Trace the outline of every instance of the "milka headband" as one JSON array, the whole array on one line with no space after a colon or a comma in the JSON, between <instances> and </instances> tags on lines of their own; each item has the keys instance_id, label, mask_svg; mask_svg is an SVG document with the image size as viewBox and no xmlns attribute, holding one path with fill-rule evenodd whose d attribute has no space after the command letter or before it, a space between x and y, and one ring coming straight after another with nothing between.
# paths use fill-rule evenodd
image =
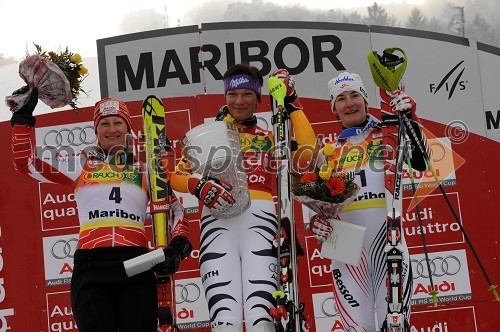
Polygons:
<instances>
[{"instance_id":1,"label":"milka headband","mask_svg":"<svg viewBox=\"0 0 500 332\"><path fill-rule=\"evenodd\" d=\"M248 89L254 91L260 100L261 94L261 86L259 80L256 79L248 75L244 74L237 74L239 75L234 75L224 79L224 93L226 94L228 90L243 89Z\"/></svg>"}]
</instances>

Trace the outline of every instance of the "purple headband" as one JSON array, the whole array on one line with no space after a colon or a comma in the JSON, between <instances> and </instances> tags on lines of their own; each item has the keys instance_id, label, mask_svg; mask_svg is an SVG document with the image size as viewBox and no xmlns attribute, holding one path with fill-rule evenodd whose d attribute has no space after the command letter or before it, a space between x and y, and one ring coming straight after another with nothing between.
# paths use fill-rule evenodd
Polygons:
<instances>
[{"instance_id":1,"label":"purple headband","mask_svg":"<svg viewBox=\"0 0 500 332\"><path fill-rule=\"evenodd\" d=\"M234 75L224 79L224 93L226 94L228 90L241 89L248 89L254 91L259 98L261 97L261 88L259 80L256 79L248 75L244 74L237 74L239 75Z\"/></svg>"}]
</instances>

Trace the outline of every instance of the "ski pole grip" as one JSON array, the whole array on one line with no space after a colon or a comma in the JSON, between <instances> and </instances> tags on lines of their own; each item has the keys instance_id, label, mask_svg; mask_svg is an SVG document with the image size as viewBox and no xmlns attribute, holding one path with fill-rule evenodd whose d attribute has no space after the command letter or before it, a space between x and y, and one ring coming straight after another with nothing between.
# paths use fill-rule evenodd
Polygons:
<instances>
[{"instance_id":1,"label":"ski pole grip","mask_svg":"<svg viewBox=\"0 0 500 332\"><path fill-rule=\"evenodd\" d=\"M124 265L127 276L131 277L140 273L144 272L165 261L165 255L163 249L164 248L160 248L155 250L128 260L124 261L123 265Z\"/></svg>"},{"instance_id":2,"label":"ski pole grip","mask_svg":"<svg viewBox=\"0 0 500 332\"><path fill-rule=\"evenodd\" d=\"M285 104L284 101L287 92L286 87L283 81L276 77L272 76L268 78L268 86L270 95L277 101L277 105L280 107L284 107Z\"/></svg>"}]
</instances>

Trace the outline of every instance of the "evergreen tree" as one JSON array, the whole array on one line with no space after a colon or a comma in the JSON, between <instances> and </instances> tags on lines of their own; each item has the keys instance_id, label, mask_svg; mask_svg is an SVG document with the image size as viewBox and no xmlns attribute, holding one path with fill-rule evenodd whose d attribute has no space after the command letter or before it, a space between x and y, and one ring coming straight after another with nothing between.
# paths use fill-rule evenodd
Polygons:
<instances>
[{"instance_id":1,"label":"evergreen tree","mask_svg":"<svg viewBox=\"0 0 500 332\"><path fill-rule=\"evenodd\" d=\"M361 24L363 23L363 19L361 15L356 11L346 15L348 14L343 14L342 17L342 22L344 23Z\"/></svg>"},{"instance_id":2,"label":"evergreen tree","mask_svg":"<svg viewBox=\"0 0 500 332\"><path fill-rule=\"evenodd\" d=\"M333 9L331 9L326 12L322 12L317 15L316 20L316 21L321 22L341 22L343 18L342 14Z\"/></svg>"},{"instance_id":3,"label":"evergreen tree","mask_svg":"<svg viewBox=\"0 0 500 332\"><path fill-rule=\"evenodd\" d=\"M429 21L428 26L428 31L443 33L447 32L442 21L434 17Z\"/></svg>"},{"instance_id":4,"label":"evergreen tree","mask_svg":"<svg viewBox=\"0 0 500 332\"><path fill-rule=\"evenodd\" d=\"M466 25L466 37L479 41L490 44L494 44L494 34L491 26L483 17L478 14L477 13L472 22Z\"/></svg>"},{"instance_id":5,"label":"evergreen tree","mask_svg":"<svg viewBox=\"0 0 500 332\"><path fill-rule=\"evenodd\" d=\"M423 30L428 30L428 22L427 18L424 17L421 11L421 10L416 7L411 11L410 17L409 15L406 25L407 28Z\"/></svg>"},{"instance_id":6,"label":"evergreen tree","mask_svg":"<svg viewBox=\"0 0 500 332\"><path fill-rule=\"evenodd\" d=\"M365 16L362 20L363 24L371 25L394 26L396 25L396 20L394 16L389 17L389 16L385 9L381 6L376 2L371 6L367 7L368 12L368 16Z\"/></svg>"}]
</instances>

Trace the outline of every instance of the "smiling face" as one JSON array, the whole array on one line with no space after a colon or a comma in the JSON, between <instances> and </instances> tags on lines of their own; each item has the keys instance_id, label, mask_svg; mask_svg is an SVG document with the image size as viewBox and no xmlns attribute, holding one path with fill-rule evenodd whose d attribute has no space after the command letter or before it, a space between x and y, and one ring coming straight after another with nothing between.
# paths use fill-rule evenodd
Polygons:
<instances>
[{"instance_id":1,"label":"smiling face","mask_svg":"<svg viewBox=\"0 0 500 332\"><path fill-rule=\"evenodd\" d=\"M110 151L114 147L123 147L128 133L128 128L126 123L121 117L115 116L110 116L104 118L100 120L97 126L97 136L99 144L104 150Z\"/></svg>"},{"instance_id":2,"label":"smiling face","mask_svg":"<svg viewBox=\"0 0 500 332\"><path fill-rule=\"evenodd\" d=\"M252 90L246 89L237 89L233 90L228 90L225 97L228 108L231 115L236 121L240 121L250 119L254 114L256 110L258 101L256 93Z\"/></svg>"},{"instance_id":3,"label":"smiling face","mask_svg":"<svg viewBox=\"0 0 500 332\"><path fill-rule=\"evenodd\" d=\"M359 92L355 91L347 91L338 95L333 106L333 113L337 115L345 128L349 128L357 125L361 123L366 120L367 112L367 103L363 97Z\"/></svg>"}]
</instances>

